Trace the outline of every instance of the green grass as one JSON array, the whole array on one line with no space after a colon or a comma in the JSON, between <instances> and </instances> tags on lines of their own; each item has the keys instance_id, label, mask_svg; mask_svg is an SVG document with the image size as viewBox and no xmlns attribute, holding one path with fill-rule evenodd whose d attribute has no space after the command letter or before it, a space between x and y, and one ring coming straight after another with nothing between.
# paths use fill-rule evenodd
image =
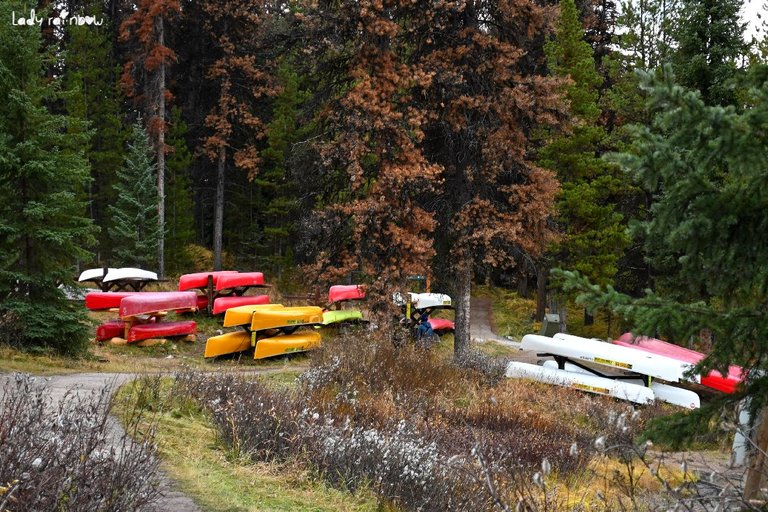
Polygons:
<instances>
[{"instance_id":1,"label":"green grass","mask_svg":"<svg viewBox=\"0 0 768 512\"><path fill-rule=\"evenodd\" d=\"M363 491L353 495L328 487L298 463L275 464L271 463L255 463L243 458L233 458L218 441L215 431L197 407L186 401L169 397L170 379L163 379L159 396L143 402L146 407L157 411L157 441L164 471L178 483L180 489L194 499L203 510L216 512L275 511L378 511L376 500L371 493ZM118 393L118 414L124 417L136 402L138 385L134 382L123 386ZM277 383L295 378L295 371L285 376L270 375L268 379Z\"/></svg>"},{"instance_id":2,"label":"green grass","mask_svg":"<svg viewBox=\"0 0 768 512\"><path fill-rule=\"evenodd\" d=\"M536 297L526 298L521 297L515 292L501 287L476 286L473 290L473 296L489 298L492 304L493 323L497 334L514 338L519 340L524 334L537 333L541 330L541 323L533 320L536 308ZM619 320L614 316L611 320L609 330L609 318L606 312L599 312L594 315L594 325L584 326L584 308L570 301L566 306L567 318L567 331L572 334L588 337L602 338L617 337L623 332Z\"/></svg>"}]
</instances>

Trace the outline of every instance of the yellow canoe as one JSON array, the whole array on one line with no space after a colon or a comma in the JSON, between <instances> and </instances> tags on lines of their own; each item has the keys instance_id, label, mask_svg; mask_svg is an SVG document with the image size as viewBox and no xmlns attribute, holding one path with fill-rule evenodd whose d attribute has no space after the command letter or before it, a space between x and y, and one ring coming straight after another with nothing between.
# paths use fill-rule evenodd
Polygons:
<instances>
[{"instance_id":1,"label":"yellow canoe","mask_svg":"<svg viewBox=\"0 0 768 512\"><path fill-rule=\"evenodd\" d=\"M254 359L258 359L272 357L285 354L310 350L319 347L322 338L318 332L310 331L306 331L287 335L280 335L268 338L257 340L254 355Z\"/></svg>"},{"instance_id":2,"label":"yellow canoe","mask_svg":"<svg viewBox=\"0 0 768 512\"><path fill-rule=\"evenodd\" d=\"M251 341L251 333L240 330L212 337L207 340L205 350L204 357L208 358L228 354L240 352L247 350L252 346Z\"/></svg>"},{"instance_id":3,"label":"yellow canoe","mask_svg":"<svg viewBox=\"0 0 768 512\"><path fill-rule=\"evenodd\" d=\"M251 331L257 331L269 329L289 327L302 325L321 324L323 321L323 311L320 307L308 306L301 307L286 307L279 309L261 309L253 311L251 326Z\"/></svg>"},{"instance_id":4,"label":"yellow canoe","mask_svg":"<svg viewBox=\"0 0 768 512\"><path fill-rule=\"evenodd\" d=\"M285 308L282 304L264 304L262 305L250 305L234 307L226 310L223 325L225 327L230 327L243 325L247 325L251 323L254 311L265 310L273 310Z\"/></svg>"}]
</instances>

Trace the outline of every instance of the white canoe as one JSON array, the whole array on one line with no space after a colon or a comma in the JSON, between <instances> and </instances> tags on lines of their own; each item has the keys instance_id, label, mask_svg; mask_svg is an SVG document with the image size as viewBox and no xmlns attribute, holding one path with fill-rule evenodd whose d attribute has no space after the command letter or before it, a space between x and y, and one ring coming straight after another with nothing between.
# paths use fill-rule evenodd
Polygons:
<instances>
[{"instance_id":1,"label":"white canoe","mask_svg":"<svg viewBox=\"0 0 768 512\"><path fill-rule=\"evenodd\" d=\"M108 282L122 280L157 280L158 278L157 273L137 268L120 268L118 269L109 269L108 273L103 279L104 282Z\"/></svg>"},{"instance_id":2,"label":"white canoe","mask_svg":"<svg viewBox=\"0 0 768 512\"><path fill-rule=\"evenodd\" d=\"M650 388L653 392L656 399L678 406L690 409L696 409L700 408L700 398L698 394L692 391L665 384L656 381L652 381ZM565 371L589 375L593 375L588 371L573 364L566 362L564 366ZM622 382L638 385L644 385L643 380L639 378L635 379L621 379ZM544 362L543 366L547 368L558 369L558 365L556 361L552 360L548 360Z\"/></svg>"},{"instance_id":3,"label":"white canoe","mask_svg":"<svg viewBox=\"0 0 768 512\"><path fill-rule=\"evenodd\" d=\"M644 386L582 373L579 373L513 361L508 364L505 375L509 378L524 378L544 383L577 389L582 391L609 396L640 404L654 403L654 393L651 389Z\"/></svg>"},{"instance_id":4,"label":"white canoe","mask_svg":"<svg viewBox=\"0 0 768 512\"><path fill-rule=\"evenodd\" d=\"M96 281L101 281L104 276L104 268L95 268L93 269L88 269L82 272L79 277L78 282ZM114 270L110 268L107 272Z\"/></svg>"},{"instance_id":5,"label":"white canoe","mask_svg":"<svg viewBox=\"0 0 768 512\"><path fill-rule=\"evenodd\" d=\"M413 306L413 308L417 310L429 308L452 308L452 300L449 295L438 293L414 293L410 292L410 301Z\"/></svg>"},{"instance_id":6,"label":"white canoe","mask_svg":"<svg viewBox=\"0 0 768 512\"><path fill-rule=\"evenodd\" d=\"M522 349L561 356L577 360L581 360L619 369L626 370L672 382L684 381L689 380L684 374L694 366L677 360L611 344L606 342L559 333L553 338L531 334L524 336L521 345Z\"/></svg>"}]
</instances>

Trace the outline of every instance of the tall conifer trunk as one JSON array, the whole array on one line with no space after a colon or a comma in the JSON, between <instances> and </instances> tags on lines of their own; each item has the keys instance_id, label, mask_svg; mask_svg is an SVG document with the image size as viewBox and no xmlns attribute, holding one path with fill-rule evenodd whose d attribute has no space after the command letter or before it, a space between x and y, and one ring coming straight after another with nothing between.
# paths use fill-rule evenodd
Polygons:
<instances>
[{"instance_id":1,"label":"tall conifer trunk","mask_svg":"<svg viewBox=\"0 0 768 512\"><path fill-rule=\"evenodd\" d=\"M157 162L158 218L159 237L158 250L158 274L161 279L164 277L165 263L164 259L165 219L165 130L165 111L166 107L165 102L165 63L163 60L158 70L158 83L157 87L158 97L158 107L157 116L161 119L158 125L157 144ZM158 44L164 47L164 24L162 16L157 16Z\"/></svg>"},{"instance_id":2,"label":"tall conifer trunk","mask_svg":"<svg viewBox=\"0 0 768 512\"><path fill-rule=\"evenodd\" d=\"M226 154L226 148L222 144L219 149L219 154L217 164L217 173L216 190L214 210L214 233L213 238L214 266L214 270L222 270L222 250L223 228L224 192Z\"/></svg>"},{"instance_id":3,"label":"tall conifer trunk","mask_svg":"<svg viewBox=\"0 0 768 512\"><path fill-rule=\"evenodd\" d=\"M472 271L472 263L465 259L454 267L454 277L456 285L455 290L455 321L454 344L454 355L458 356L467 351L470 345L470 309L471 293Z\"/></svg>"}]
</instances>

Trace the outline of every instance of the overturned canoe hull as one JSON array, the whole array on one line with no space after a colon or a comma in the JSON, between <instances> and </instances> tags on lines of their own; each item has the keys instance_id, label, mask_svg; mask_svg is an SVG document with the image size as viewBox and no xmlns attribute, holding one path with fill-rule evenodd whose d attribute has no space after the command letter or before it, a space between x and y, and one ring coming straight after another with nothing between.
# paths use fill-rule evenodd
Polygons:
<instances>
[{"instance_id":1,"label":"overturned canoe hull","mask_svg":"<svg viewBox=\"0 0 768 512\"><path fill-rule=\"evenodd\" d=\"M529 350L597 364L662 379L671 382L675 382L688 380L686 373L693 366L688 364L665 357L654 355L593 339L589 339L561 333L557 333L553 338L531 334L524 336L521 345L522 350Z\"/></svg>"},{"instance_id":2,"label":"overturned canoe hull","mask_svg":"<svg viewBox=\"0 0 768 512\"><path fill-rule=\"evenodd\" d=\"M208 283L208 277L212 276L215 285L219 277L219 276L229 274L237 274L237 271L213 271L211 272L206 272L187 274L181 276L179 280L178 290L183 291L197 289L203 289L207 287Z\"/></svg>"},{"instance_id":3,"label":"overturned canoe hull","mask_svg":"<svg viewBox=\"0 0 768 512\"><path fill-rule=\"evenodd\" d=\"M698 394L692 391L653 381L650 388L653 392L656 399L665 402L685 408L690 409L696 409L700 408L700 398ZM564 367L565 371L584 374L591 375L588 371L570 363L565 363ZM644 385L642 379L623 379L622 382L639 385ZM558 364L554 361L550 360L544 362L543 366L549 368L558 369Z\"/></svg>"},{"instance_id":4,"label":"overturned canoe hull","mask_svg":"<svg viewBox=\"0 0 768 512\"><path fill-rule=\"evenodd\" d=\"M705 354L653 338L643 337L634 338L631 333L626 333L617 340L613 341L614 344L668 357L695 365L705 358ZM743 381L746 373L741 367L731 364L727 376L715 370L701 376L701 385L726 393L734 393L739 383Z\"/></svg>"},{"instance_id":5,"label":"overturned canoe hull","mask_svg":"<svg viewBox=\"0 0 768 512\"><path fill-rule=\"evenodd\" d=\"M237 306L226 310L223 323L223 327L245 326L251 326L254 311L263 310L273 310L282 309L286 307L281 304L259 304L255 305Z\"/></svg>"},{"instance_id":6,"label":"overturned canoe hull","mask_svg":"<svg viewBox=\"0 0 768 512\"><path fill-rule=\"evenodd\" d=\"M312 306L304 306L302 307L290 307L270 310L268 309L258 309L253 312L251 324L251 331L256 331L304 325L322 324L323 320L323 312L321 308Z\"/></svg>"},{"instance_id":7,"label":"overturned canoe hull","mask_svg":"<svg viewBox=\"0 0 768 512\"><path fill-rule=\"evenodd\" d=\"M328 303L333 304L339 302L351 300L361 300L365 298L365 289L360 285L335 285L330 287L328 297Z\"/></svg>"},{"instance_id":8,"label":"overturned canoe hull","mask_svg":"<svg viewBox=\"0 0 768 512\"><path fill-rule=\"evenodd\" d=\"M505 373L508 378L524 378L548 384L566 387L595 394L610 396L623 400L641 404L653 403L655 398L652 390L641 385L633 384L602 377L539 366L538 365L518 362L509 362Z\"/></svg>"},{"instance_id":9,"label":"overturned canoe hull","mask_svg":"<svg viewBox=\"0 0 768 512\"><path fill-rule=\"evenodd\" d=\"M120 301L119 316L124 319L144 315L149 315L163 311L172 311L195 310L197 306L197 295L193 292L147 292L137 293L129 296Z\"/></svg>"},{"instance_id":10,"label":"overturned canoe hull","mask_svg":"<svg viewBox=\"0 0 768 512\"><path fill-rule=\"evenodd\" d=\"M245 287L264 287L265 285L263 273L259 272L245 272L241 273L237 272L232 272L230 273L222 274L218 276L215 282L215 290L220 291L230 289Z\"/></svg>"},{"instance_id":11,"label":"overturned canoe hull","mask_svg":"<svg viewBox=\"0 0 768 512\"><path fill-rule=\"evenodd\" d=\"M87 309L96 311L110 309L119 308L122 299L142 292L89 292L85 298L85 305Z\"/></svg>"},{"instance_id":12,"label":"overturned canoe hull","mask_svg":"<svg viewBox=\"0 0 768 512\"><path fill-rule=\"evenodd\" d=\"M115 320L111 321L105 322L98 326L96 332L96 339L99 341L104 341L116 337L123 337L125 330L125 323L121 320Z\"/></svg>"},{"instance_id":13,"label":"overturned canoe hull","mask_svg":"<svg viewBox=\"0 0 768 512\"><path fill-rule=\"evenodd\" d=\"M448 319L438 318L429 318L429 322L433 330L438 333L443 333L452 332L455 330L455 326L454 321Z\"/></svg>"},{"instance_id":14,"label":"overturned canoe hull","mask_svg":"<svg viewBox=\"0 0 768 512\"><path fill-rule=\"evenodd\" d=\"M268 304L270 299L268 295L258 295L256 296L242 296L220 297L215 299L212 312L215 315L223 313L232 308L241 306L258 305Z\"/></svg>"},{"instance_id":15,"label":"overturned canoe hull","mask_svg":"<svg viewBox=\"0 0 768 512\"><path fill-rule=\"evenodd\" d=\"M259 359L278 356L285 354L307 351L319 347L321 340L321 335L317 332L307 331L288 335L280 335L268 338L261 339L256 342L254 354L254 359Z\"/></svg>"},{"instance_id":16,"label":"overturned canoe hull","mask_svg":"<svg viewBox=\"0 0 768 512\"><path fill-rule=\"evenodd\" d=\"M192 335L196 333L196 323L193 321L179 321L177 322L159 322L133 325L128 331L127 342L133 342L153 338L162 338L178 336Z\"/></svg>"},{"instance_id":17,"label":"overturned canoe hull","mask_svg":"<svg viewBox=\"0 0 768 512\"><path fill-rule=\"evenodd\" d=\"M323 325L327 325L343 323L361 322L364 319L361 312L357 310L338 310L336 311L325 311L322 315L323 319L322 321Z\"/></svg>"},{"instance_id":18,"label":"overturned canoe hull","mask_svg":"<svg viewBox=\"0 0 768 512\"><path fill-rule=\"evenodd\" d=\"M212 337L207 340L205 350L204 357L207 358L236 353L248 350L252 345L250 333L245 331L236 331Z\"/></svg>"}]
</instances>

